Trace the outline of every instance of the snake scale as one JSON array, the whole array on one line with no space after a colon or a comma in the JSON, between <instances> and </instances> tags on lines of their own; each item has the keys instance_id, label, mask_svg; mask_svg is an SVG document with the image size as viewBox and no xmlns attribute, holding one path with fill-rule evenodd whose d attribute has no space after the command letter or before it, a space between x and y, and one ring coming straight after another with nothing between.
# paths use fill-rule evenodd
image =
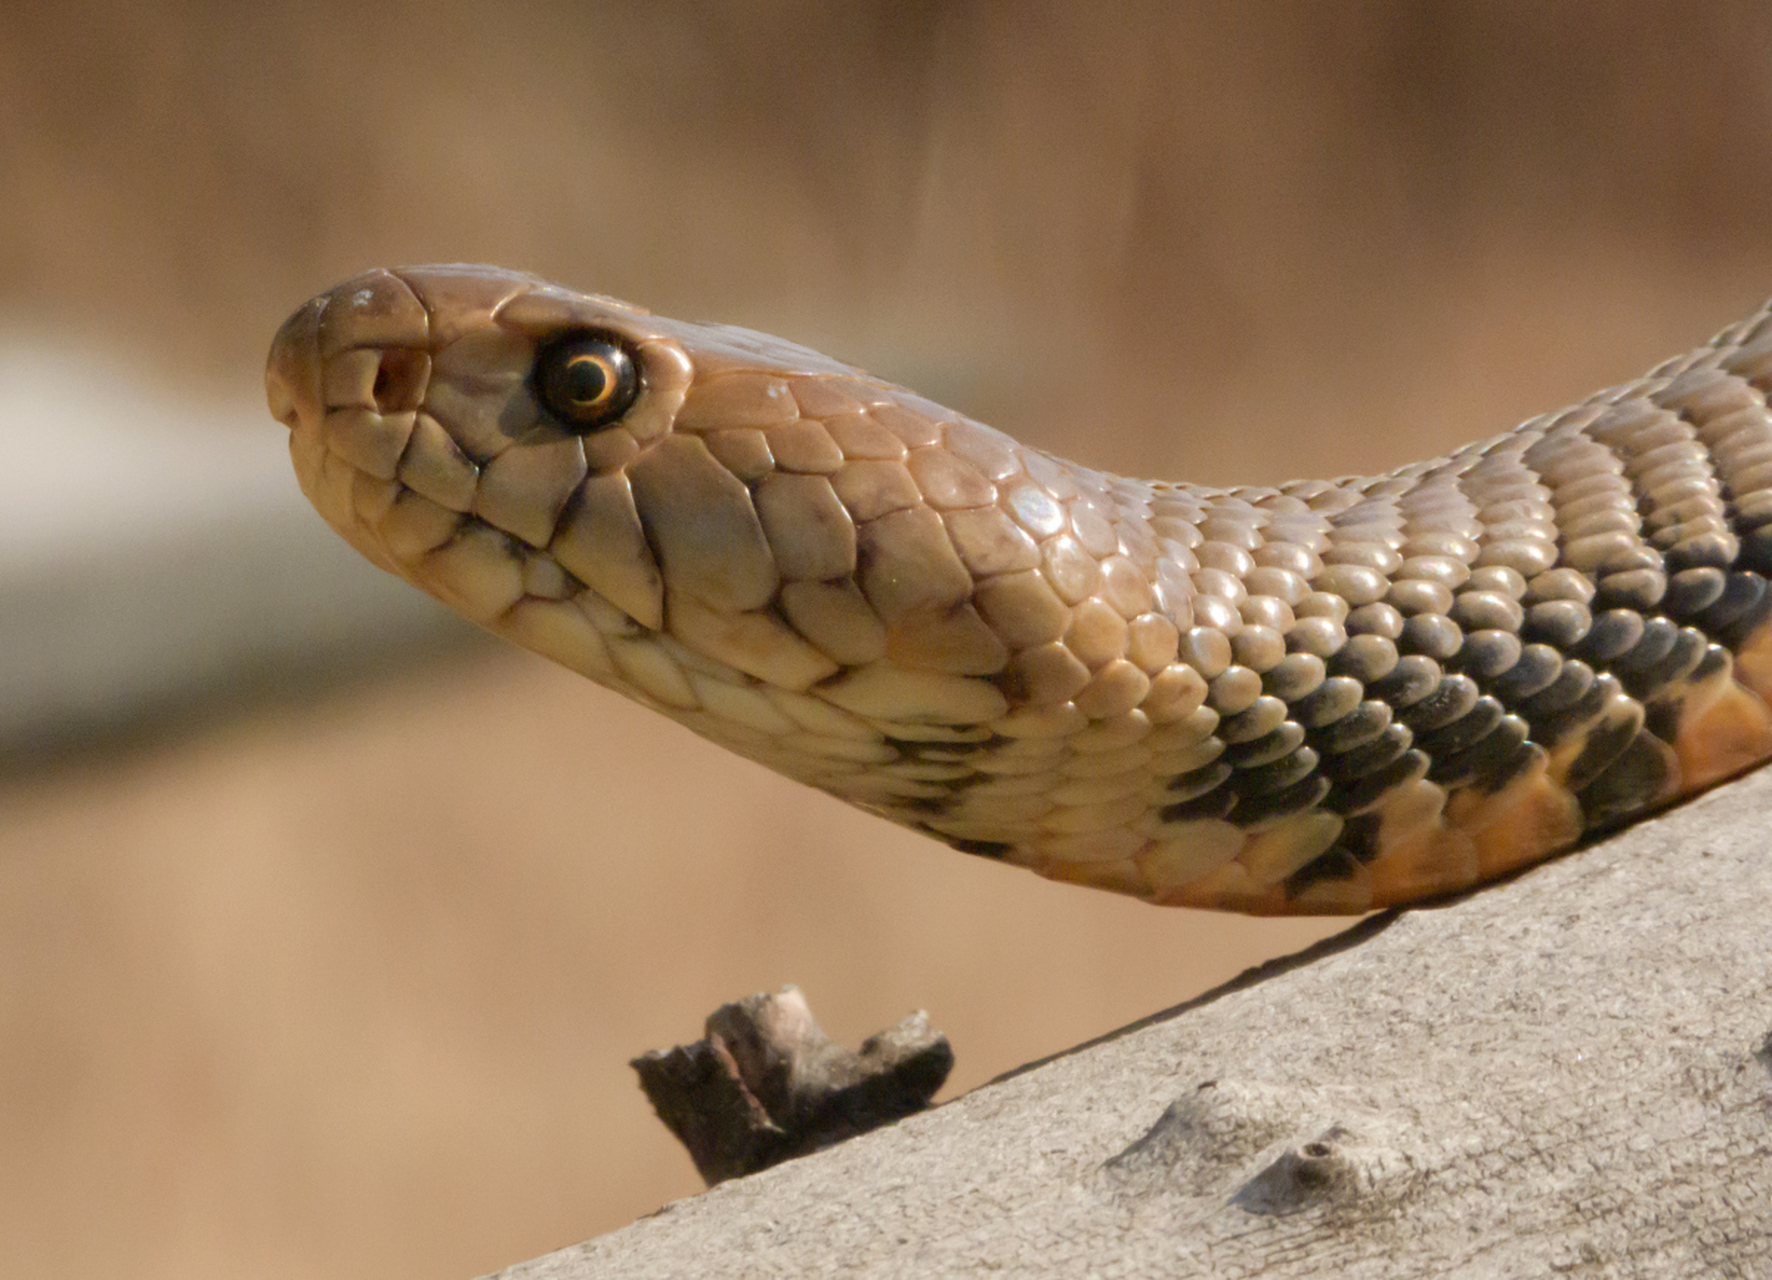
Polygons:
<instances>
[{"instance_id":1,"label":"snake scale","mask_svg":"<svg viewBox=\"0 0 1772 1280\"><path fill-rule=\"evenodd\" d=\"M1450 893L1516 870L1772 756L1772 304L1642 378L1458 451L1379 476L1228 489L1118 478L1039 452L899 387L791 343L733 327L683 323L490 266L437 266L364 273L304 305L277 333L266 372L271 413L286 425L301 489L358 551L487 627L778 771L969 853L1159 903L1266 913L1353 913Z\"/></svg>"}]
</instances>

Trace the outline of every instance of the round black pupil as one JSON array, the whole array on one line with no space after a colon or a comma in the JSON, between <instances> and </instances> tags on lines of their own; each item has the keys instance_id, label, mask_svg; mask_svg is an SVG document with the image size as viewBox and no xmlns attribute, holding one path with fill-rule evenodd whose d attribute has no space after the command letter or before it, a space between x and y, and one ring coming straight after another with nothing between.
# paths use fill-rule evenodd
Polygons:
<instances>
[{"instance_id":1,"label":"round black pupil","mask_svg":"<svg viewBox=\"0 0 1772 1280\"><path fill-rule=\"evenodd\" d=\"M562 381L565 396L573 402L586 405L593 404L605 396L611 384L611 376L606 357L587 353L572 356L566 364Z\"/></svg>"}]
</instances>

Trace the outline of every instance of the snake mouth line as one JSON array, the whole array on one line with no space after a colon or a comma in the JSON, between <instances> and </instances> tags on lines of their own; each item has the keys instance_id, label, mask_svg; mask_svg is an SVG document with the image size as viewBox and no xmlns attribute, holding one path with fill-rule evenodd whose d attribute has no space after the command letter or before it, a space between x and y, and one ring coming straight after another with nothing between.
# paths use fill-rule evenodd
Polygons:
<instances>
[{"instance_id":1,"label":"snake mouth line","mask_svg":"<svg viewBox=\"0 0 1772 1280\"><path fill-rule=\"evenodd\" d=\"M386 481L361 469L353 461L323 444L318 483L336 499L349 499L333 523L357 545L367 540L383 554L388 568L495 631L525 602L579 601L603 634L627 640L656 635L660 630L626 612L560 564L545 546L534 546L515 531L501 527L474 510L451 510L396 477ZM461 562L440 578L427 570L427 560L448 553L452 547L462 547Z\"/></svg>"}]
</instances>

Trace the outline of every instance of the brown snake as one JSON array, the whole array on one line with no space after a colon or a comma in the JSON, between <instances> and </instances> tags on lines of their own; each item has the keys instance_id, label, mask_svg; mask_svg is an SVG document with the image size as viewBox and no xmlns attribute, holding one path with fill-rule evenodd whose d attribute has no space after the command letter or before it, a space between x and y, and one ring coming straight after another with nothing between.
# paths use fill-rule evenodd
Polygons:
<instances>
[{"instance_id":1,"label":"brown snake","mask_svg":"<svg viewBox=\"0 0 1772 1280\"><path fill-rule=\"evenodd\" d=\"M286 425L300 486L329 523L366 556L489 628L776 770L968 852L1161 903L1268 913L1349 913L1445 894L1517 869L1772 756L1772 412L1772 308L1640 379L1440 458L1375 477L1227 489L1124 479L1057 459L819 353L742 329L679 322L494 267L436 266L366 273L303 305L278 332L266 371L271 412Z\"/></svg>"}]
</instances>

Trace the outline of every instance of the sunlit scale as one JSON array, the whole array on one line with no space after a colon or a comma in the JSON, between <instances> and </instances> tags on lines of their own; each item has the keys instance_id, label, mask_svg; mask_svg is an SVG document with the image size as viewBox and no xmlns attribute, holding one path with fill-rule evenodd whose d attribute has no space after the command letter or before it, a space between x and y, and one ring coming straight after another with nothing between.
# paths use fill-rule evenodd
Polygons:
<instances>
[{"instance_id":1,"label":"sunlit scale","mask_svg":"<svg viewBox=\"0 0 1772 1280\"><path fill-rule=\"evenodd\" d=\"M276 337L266 381L303 489L328 521L365 555L495 631L771 767L968 852L1161 903L1272 913L1343 913L1441 895L1512 871L1772 756L1772 412L1772 317L1765 310L1649 376L1455 453L1380 476L1227 490L1114 478L1035 451L929 401L809 350L741 329L679 323L492 267L427 267L362 275L303 306Z\"/></svg>"}]
</instances>

